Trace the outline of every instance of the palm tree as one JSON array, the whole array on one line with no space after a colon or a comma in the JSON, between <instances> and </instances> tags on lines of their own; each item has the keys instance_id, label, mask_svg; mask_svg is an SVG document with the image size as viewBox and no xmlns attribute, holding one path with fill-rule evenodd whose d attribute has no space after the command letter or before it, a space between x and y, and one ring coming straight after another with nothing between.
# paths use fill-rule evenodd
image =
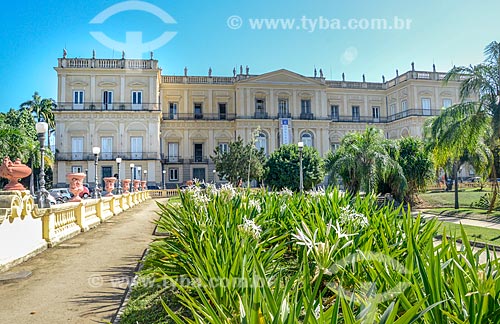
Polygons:
<instances>
[{"instance_id":1,"label":"palm tree","mask_svg":"<svg viewBox=\"0 0 500 324\"><path fill-rule=\"evenodd\" d=\"M395 142L386 140L381 130L369 126L363 133L349 133L343 138L339 149L334 153L328 152L326 159L326 169L331 176L338 175L341 177L348 190L352 192L357 192L361 190L368 192L376 191L379 183L390 179L392 183L406 184L402 169L396 161L395 155L397 150Z\"/></svg>"},{"instance_id":2,"label":"palm tree","mask_svg":"<svg viewBox=\"0 0 500 324\"><path fill-rule=\"evenodd\" d=\"M482 142L489 147L490 153L497 144L500 138L500 43L494 41L487 45L484 51L486 57L483 63L473 66L453 67L447 74L444 79L445 84L453 80L461 80L460 91L460 103L447 108L433 123L432 136L439 141L438 146L440 152L447 152L446 156L452 158L455 162L459 160L461 153L466 151L475 152L478 144ZM498 190L498 184L495 181L492 199L489 210L490 213L495 203ZM494 163L491 163L491 176L496 178L496 171ZM491 136L486 134L490 128ZM470 100L474 98L478 100Z\"/></svg>"},{"instance_id":3,"label":"palm tree","mask_svg":"<svg viewBox=\"0 0 500 324\"><path fill-rule=\"evenodd\" d=\"M53 111L57 106L54 100L50 98L41 98L37 91L33 93L32 99L25 102L20 105L20 110L26 110L30 112L33 116L37 122L46 122L48 125L48 147L51 147L50 143L50 139L51 135L55 130L55 120L54 116Z\"/></svg>"}]
</instances>

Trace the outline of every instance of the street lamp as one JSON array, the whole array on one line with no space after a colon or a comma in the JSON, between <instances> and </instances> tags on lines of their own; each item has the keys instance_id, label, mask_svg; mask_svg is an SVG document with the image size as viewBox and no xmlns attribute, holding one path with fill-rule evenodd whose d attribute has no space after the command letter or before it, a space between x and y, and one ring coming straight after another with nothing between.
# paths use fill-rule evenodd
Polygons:
<instances>
[{"instance_id":1,"label":"street lamp","mask_svg":"<svg viewBox=\"0 0 500 324\"><path fill-rule=\"evenodd\" d=\"M120 179L120 165L122 161L122 158L118 157L117 156L116 160L118 172L118 178L117 176L118 185L117 190L119 195L120 194L122 193L122 189Z\"/></svg>"},{"instance_id":2,"label":"street lamp","mask_svg":"<svg viewBox=\"0 0 500 324\"><path fill-rule=\"evenodd\" d=\"M133 164L135 163L130 163L131 175L130 192L134 192L133 186L133 182L135 179L133 170L135 165Z\"/></svg>"},{"instance_id":3,"label":"street lamp","mask_svg":"<svg viewBox=\"0 0 500 324\"><path fill-rule=\"evenodd\" d=\"M50 203L48 199L49 192L45 188L45 183L44 160L44 155L45 147L44 149L45 138L45 134L48 129L48 124L45 122L36 122L36 129L40 146L40 152L41 158L39 180L39 191L37 196L38 202L38 207L43 208L50 208Z\"/></svg>"},{"instance_id":4,"label":"street lamp","mask_svg":"<svg viewBox=\"0 0 500 324\"><path fill-rule=\"evenodd\" d=\"M147 176L148 170L144 170L144 178L147 182L148 181L148 177Z\"/></svg>"},{"instance_id":5,"label":"street lamp","mask_svg":"<svg viewBox=\"0 0 500 324\"><path fill-rule=\"evenodd\" d=\"M165 184L165 178L166 170L162 170L162 188L165 190L166 189Z\"/></svg>"},{"instance_id":6,"label":"street lamp","mask_svg":"<svg viewBox=\"0 0 500 324\"><path fill-rule=\"evenodd\" d=\"M142 168L143 167L139 166L138 165L137 170L140 182L141 180L142 182L142 171L141 173ZM142 185L139 185L139 187L138 191L142 191Z\"/></svg>"},{"instance_id":7,"label":"street lamp","mask_svg":"<svg viewBox=\"0 0 500 324\"><path fill-rule=\"evenodd\" d=\"M95 181L94 198L97 199L99 198L100 194L99 194L98 177L97 171L98 161L98 156L100 152L100 147L93 147L92 150L93 155L94 153L94 157L95 175Z\"/></svg>"},{"instance_id":8,"label":"street lamp","mask_svg":"<svg viewBox=\"0 0 500 324\"><path fill-rule=\"evenodd\" d=\"M217 172L215 168L213 171L213 181L214 185L215 183L216 172Z\"/></svg>"},{"instance_id":9,"label":"street lamp","mask_svg":"<svg viewBox=\"0 0 500 324\"><path fill-rule=\"evenodd\" d=\"M299 189L302 194L304 188L303 181L303 169L302 156L304 144L303 142L298 142L299 156L300 169L299 170Z\"/></svg>"}]
</instances>

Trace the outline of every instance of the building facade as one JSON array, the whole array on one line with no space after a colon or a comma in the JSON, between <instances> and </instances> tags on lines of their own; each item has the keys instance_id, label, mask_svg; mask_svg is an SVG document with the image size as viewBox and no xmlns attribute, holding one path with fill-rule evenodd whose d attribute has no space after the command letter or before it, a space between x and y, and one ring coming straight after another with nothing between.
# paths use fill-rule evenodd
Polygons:
<instances>
[{"instance_id":1,"label":"building facade","mask_svg":"<svg viewBox=\"0 0 500 324\"><path fill-rule=\"evenodd\" d=\"M408 136L422 136L425 118L439 114L442 109L459 101L459 82L453 82L443 85L444 72L411 70L390 80L377 83L325 79L322 74L308 77L283 69L259 75L252 75L241 67L238 75L234 69L232 76L213 76L210 70L206 76L189 76L186 68L183 76L162 75L157 60L105 59L64 58L58 59L57 73L58 77L58 106L54 112L56 121L56 167L53 184L62 185L68 172L88 172L88 182L92 184L95 178L95 168L92 147L101 147L97 172L98 180L118 173L117 157L121 157L120 178L145 179L149 185L158 185L172 188L194 178L210 181L219 181L210 156L216 147L226 149L229 143L239 137L247 142L252 141L268 155L281 145L300 142L315 147L322 155L337 148L346 132L362 131L369 125L381 128L390 139Z\"/></svg>"}]
</instances>

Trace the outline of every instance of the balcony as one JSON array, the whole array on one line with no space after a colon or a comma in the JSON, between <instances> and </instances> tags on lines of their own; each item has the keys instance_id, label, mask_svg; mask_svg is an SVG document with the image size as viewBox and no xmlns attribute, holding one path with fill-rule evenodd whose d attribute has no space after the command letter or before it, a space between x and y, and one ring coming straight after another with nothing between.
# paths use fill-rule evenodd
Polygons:
<instances>
[{"instance_id":1,"label":"balcony","mask_svg":"<svg viewBox=\"0 0 500 324\"><path fill-rule=\"evenodd\" d=\"M280 118L291 118L291 114L289 113L278 113L277 117Z\"/></svg>"},{"instance_id":2,"label":"balcony","mask_svg":"<svg viewBox=\"0 0 500 324\"><path fill-rule=\"evenodd\" d=\"M353 116L351 115L347 116L329 115L329 119L333 122L343 122L366 123L386 123L410 117L417 117L421 116L425 117L436 116L440 114L442 110L440 109L411 109L407 110L393 114L387 117L379 116L380 117L366 116Z\"/></svg>"},{"instance_id":3,"label":"balcony","mask_svg":"<svg viewBox=\"0 0 500 324\"><path fill-rule=\"evenodd\" d=\"M196 156L192 156L189 161L191 163L195 163L206 164L210 161L209 160L207 156L198 155L194 155Z\"/></svg>"},{"instance_id":4,"label":"balcony","mask_svg":"<svg viewBox=\"0 0 500 324\"><path fill-rule=\"evenodd\" d=\"M120 157L124 160L160 160L160 155L156 152L101 152L99 155L99 160L104 161L115 161L116 157ZM94 161L94 154L87 152L59 152L55 154L56 161Z\"/></svg>"},{"instance_id":5,"label":"balcony","mask_svg":"<svg viewBox=\"0 0 500 324\"><path fill-rule=\"evenodd\" d=\"M92 111L90 112L99 111L136 111L140 112L149 111L160 111L160 103L145 103L139 104L135 103L117 102L112 103L92 102L79 103L67 102L60 102L54 110L55 111Z\"/></svg>"},{"instance_id":6,"label":"balcony","mask_svg":"<svg viewBox=\"0 0 500 324\"><path fill-rule=\"evenodd\" d=\"M218 114L220 113L163 113L163 120L226 120L230 121L236 119L236 114L232 113Z\"/></svg>"},{"instance_id":7,"label":"balcony","mask_svg":"<svg viewBox=\"0 0 500 324\"><path fill-rule=\"evenodd\" d=\"M313 120L314 118L314 114L312 113L301 113L299 119L304 120Z\"/></svg>"},{"instance_id":8,"label":"balcony","mask_svg":"<svg viewBox=\"0 0 500 324\"><path fill-rule=\"evenodd\" d=\"M162 155L162 159L163 163L170 164L182 164L184 161L184 159L179 156L171 156L163 154Z\"/></svg>"},{"instance_id":9,"label":"balcony","mask_svg":"<svg viewBox=\"0 0 500 324\"><path fill-rule=\"evenodd\" d=\"M254 114L254 118L257 119L268 119L269 117L268 113L263 111L256 111Z\"/></svg>"}]
</instances>

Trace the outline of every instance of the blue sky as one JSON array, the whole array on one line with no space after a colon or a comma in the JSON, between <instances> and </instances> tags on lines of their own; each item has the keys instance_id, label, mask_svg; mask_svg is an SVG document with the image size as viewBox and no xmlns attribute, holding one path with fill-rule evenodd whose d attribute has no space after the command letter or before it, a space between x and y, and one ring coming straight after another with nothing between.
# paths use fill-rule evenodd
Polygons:
<instances>
[{"instance_id":1,"label":"blue sky","mask_svg":"<svg viewBox=\"0 0 500 324\"><path fill-rule=\"evenodd\" d=\"M381 1L365 0L349 1L327 0L298 1L292 0L216 1L197 0L193 1L155 0L142 1L157 8L149 12L130 9L141 3L116 0L28 1L9 2L0 13L1 22L0 73L3 79L0 89L0 111L5 111L31 98L35 90L43 97L57 98L57 78L54 69L65 47L69 57L91 57L94 49L98 58L120 58L123 49L101 44L90 32L101 32L117 43L124 43L126 32L141 32L143 42L152 42L166 32L177 33L171 40L154 50L154 57L159 60L164 74L181 75L186 65L190 75L206 75L210 66L214 75L231 76L233 68L248 65L252 74L259 74L283 68L305 75L313 75L314 68L322 69L327 79L340 79L343 71L347 80L361 80L364 73L367 81L380 81L383 74L389 79L394 77L396 68L403 72L409 69L413 60L417 70L430 70L434 62L438 70L446 71L453 65L477 64L483 60L483 48L493 40L500 40L500 19L496 16L500 10L499 0L485 0L478 2L455 0L422 0L418 2L395 0ZM117 4L129 9L110 15L100 23L90 23L98 14ZM367 27L373 19L385 19L387 23L385 30ZM266 28L265 21L258 19L285 19L273 21L278 26ZM165 22L164 13L168 14L176 23ZM148 49L144 46L143 58L149 58ZM402 21L406 22L402 28L397 24ZM262 28L257 27L260 21Z\"/></svg>"}]
</instances>

